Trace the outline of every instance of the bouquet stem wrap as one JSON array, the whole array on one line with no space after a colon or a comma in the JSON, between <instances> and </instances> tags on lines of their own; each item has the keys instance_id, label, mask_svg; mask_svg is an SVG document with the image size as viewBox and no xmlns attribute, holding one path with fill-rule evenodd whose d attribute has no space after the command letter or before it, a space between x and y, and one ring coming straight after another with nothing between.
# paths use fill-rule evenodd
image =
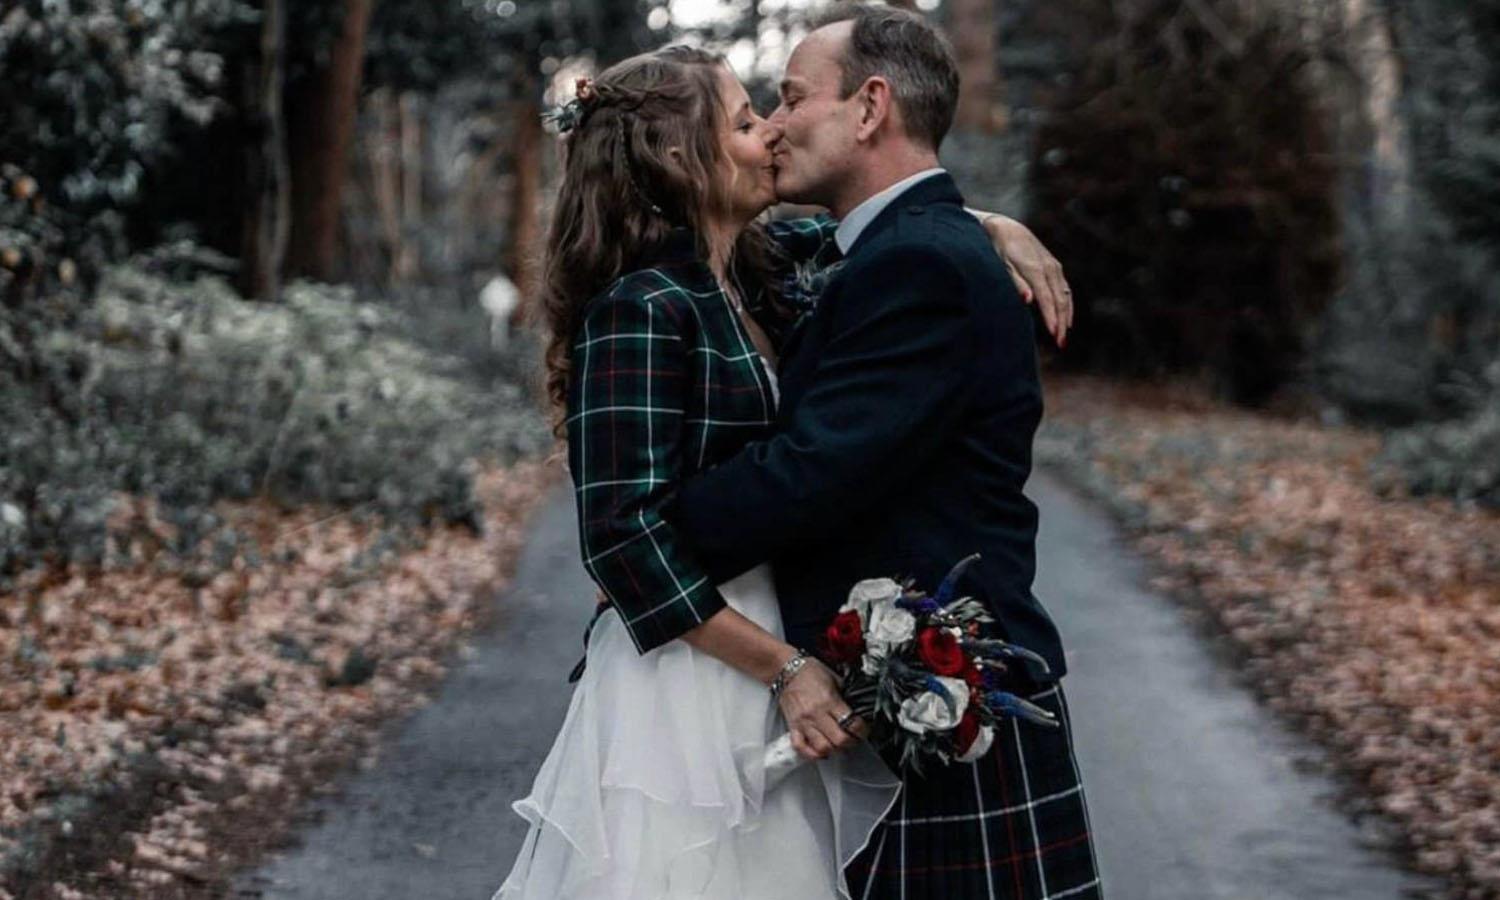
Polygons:
<instances>
[{"instance_id":1,"label":"bouquet stem wrap","mask_svg":"<svg viewBox=\"0 0 1500 900\"><path fill-rule=\"evenodd\" d=\"M807 761L793 747L790 733L782 735L767 746L764 755L764 786L767 791Z\"/></svg>"}]
</instances>

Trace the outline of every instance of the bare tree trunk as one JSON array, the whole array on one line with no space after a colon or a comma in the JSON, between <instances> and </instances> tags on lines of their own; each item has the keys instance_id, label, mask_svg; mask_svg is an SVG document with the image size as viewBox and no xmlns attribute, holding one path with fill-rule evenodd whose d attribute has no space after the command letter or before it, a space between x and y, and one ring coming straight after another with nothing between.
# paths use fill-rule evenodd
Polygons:
<instances>
[{"instance_id":1,"label":"bare tree trunk","mask_svg":"<svg viewBox=\"0 0 1500 900\"><path fill-rule=\"evenodd\" d=\"M422 134L420 99L416 93L408 91L401 95L399 103L399 125L400 129L402 202L401 207L401 242L400 251L396 258L396 273L399 280L411 280L416 276L420 267L420 246L412 237L419 234L422 215L422 187L423 183Z\"/></svg>"},{"instance_id":2,"label":"bare tree trunk","mask_svg":"<svg viewBox=\"0 0 1500 900\"><path fill-rule=\"evenodd\" d=\"M1346 27L1351 35L1352 50L1365 92L1365 114L1372 132L1372 148L1375 203L1389 205L1398 220L1404 219L1410 202L1411 163L1409 141L1403 112L1401 107L1402 64L1393 42L1389 16L1382 4L1361 0L1345 0Z\"/></svg>"},{"instance_id":3,"label":"bare tree trunk","mask_svg":"<svg viewBox=\"0 0 1500 900\"><path fill-rule=\"evenodd\" d=\"M313 74L296 99L294 114L290 118L291 129L293 204L291 243L288 258L289 272L329 281L335 276L341 191L347 168L347 156L354 129L359 88L363 70L365 38L374 0L344 0L342 28L331 52L330 65Z\"/></svg>"},{"instance_id":4,"label":"bare tree trunk","mask_svg":"<svg viewBox=\"0 0 1500 900\"><path fill-rule=\"evenodd\" d=\"M239 288L245 296L274 302L279 296L280 274L289 238L290 182L285 140L285 123L282 109L285 37L285 12L281 0L264 0L258 59L251 67L252 75L246 79L246 108L252 111L254 141L245 147L248 194L242 231L242 264Z\"/></svg>"},{"instance_id":5,"label":"bare tree trunk","mask_svg":"<svg viewBox=\"0 0 1500 900\"><path fill-rule=\"evenodd\" d=\"M514 174L510 221L502 263L507 274L520 290L522 300L512 317L512 324L519 324L526 319L528 308L535 303L540 288L541 194L541 150L543 134L540 119L539 90L533 75L521 84L512 119L515 138L513 162Z\"/></svg>"},{"instance_id":6,"label":"bare tree trunk","mask_svg":"<svg viewBox=\"0 0 1500 900\"><path fill-rule=\"evenodd\" d=\"M384 261L387 281L393 283L398 279L396 262L401 252L402 237L400 215L400 181L394 145L396 141L396 105L391 90L382 87L372 92L368 102L375 123L366 136L366 153L369 163L372 196L379 225L380 248L384 253Z\"/></svg>"},{"instance_id":7,"label":"bare tree trunk","mask_svg":"<svg viewBox=\"0 0 1500 900\"><path fill-rule=\"evenodd\" d=\"M954 126L959 130L986 133L1002 130L1008 115L1000 96L1001 87L997 64L996 15L995 4L1000 0L950 0L948 29L957 58L961 81L961 88Z\"/></svg>"}]
</instances>

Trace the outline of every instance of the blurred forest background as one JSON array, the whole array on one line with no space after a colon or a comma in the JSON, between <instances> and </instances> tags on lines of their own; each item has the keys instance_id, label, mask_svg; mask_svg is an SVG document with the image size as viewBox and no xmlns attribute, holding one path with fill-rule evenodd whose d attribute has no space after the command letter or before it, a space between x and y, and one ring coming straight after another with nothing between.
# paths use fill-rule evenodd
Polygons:
<instances>
[{"instance_id":1,"label":"blurred forest background","mask_svg":"<svg viewBox=\"0 0 1500 900\"><path fill-rule=\"evenodd\" d=\"M196 536L202 505L220 497L271 496L369 505L387 514L460 521L474 513L464 463L479 450L536 451L540 436L492 419L497 400L525 416L531 367L526 334L502 351L477 298L500 275L522 299L506 317L504 281L490 288L492 316L519 323L534 280L556 155L537 115L572 75L673 39L714 43L769 105L779 67L807 12L799 0L504 0L253 2L242 0L11 0L0 18L0 344L5 434L0 479L0 574L42 561L104 560L112 491L153 495ZM1233 403L1286 406L1393 428L1387 452L1414 490L1494 503L1500 496L1500 73L1500 5L1490 0L1322 0L924 1L955 36L966 80L959 120L945 157L974 202L1024 217L1063 261L1079 296L1077 334L1060 366L1125 376L1196 375ZM457 353L406 353L415 344Z\"/></svg>"},{"instance_id":2,"label":"blurred forest background","mask_svg":"<svg viewBox=\"0 0 1500 900\"><path fill-rule=\"evenodd\" d=\"M43 561L102 560L112 491L151 494L189 527L209 500L259 495L370 504L386 513L460 520L473 513L464 461L477 450L537 450L540 436L472 414L503 399L521 416L531 365L526 337L496 353L478 296L497 275L519 288L518 322L533 283L556 156L537 114L573 75L673 39L719 45L765 103L807 10L799 0L504 0L248 2L244 0L9 0L0 19L0 342L4 439L0 468L0 574ZM1059 365L1115 375L1197 375L1237 404L1279 404L1393 428L1387 452L1416 491L1491 502L1500 499L1500 61L1500 5L1490 0L1322 0L924 1L957 38L966 91L946 158L974 202L1024 217L1063 260L1079 297L1077 336ZM443 358L403 354L413 343L455 351Z\"/></svg>"},{"instance_id":3,"label":"blurred forest background","mask_svg":"<svg viewBox=\"0 0 1500 900\"><path fill-rule=\"evenodd\" d=\"M35 598L77 573L152 565L196 589L256 562L258 547L224 501L338 513L377 528L381 547L413 547L433 524L483 530L485 467L544 456L552 446L536 396L536 336L524 323L556 173L556 151L538 116L577 77L635 52L682 39L721 48L767 112L786 53L804 31L809 3L797 0L0 0L0 602L0 629L43 617ZM1374 435L1361 475L1379 495L1440 497L1456 515L1500 504L1500 0L916 0L953 37L965 80L957 124L943 155L972 203L1025 220L1064 263L1078 302L1076 331L1050 368L1130 383L1186 380L1222 403ZM359 683L362 663L343 657L329 683ZM46 655L19 637L14 665Z\"/></svg>"}]
</instances>

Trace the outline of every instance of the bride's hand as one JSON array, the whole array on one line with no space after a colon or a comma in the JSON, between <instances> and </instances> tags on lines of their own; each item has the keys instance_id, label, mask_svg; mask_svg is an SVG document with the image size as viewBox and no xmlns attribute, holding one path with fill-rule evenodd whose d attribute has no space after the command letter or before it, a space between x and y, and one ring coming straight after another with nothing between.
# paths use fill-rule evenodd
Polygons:
<instances>
[{"instance_id":1,"label":"bride's hand","mask_svg":"<svg viewBox=\"0 0 1500 900\"><path fill-rule=\"evenodd\" d=\"M1025 225L1014 219L1000 214L973 210L1004 260L1024 302L1037 304L1047 330L1060 348L1064 346L1073 318L1072 293L1058 260Z\"/></svg>"},{"instance_id":2,"label":"bride's hand","mask_svg":"<svg viewBox=\"0 0 1500 900\"><path fill-rule=\"evenodd\" d=\"M826 759L833 753L853 747L867 735L867 724L857 718L841 727L838 720L851 710L840 694L836 677L827 667L813 658L787 683L778 700L781 711L790 731L793 748L803 757L809 759Z\"/></svg>"}]
</instances>

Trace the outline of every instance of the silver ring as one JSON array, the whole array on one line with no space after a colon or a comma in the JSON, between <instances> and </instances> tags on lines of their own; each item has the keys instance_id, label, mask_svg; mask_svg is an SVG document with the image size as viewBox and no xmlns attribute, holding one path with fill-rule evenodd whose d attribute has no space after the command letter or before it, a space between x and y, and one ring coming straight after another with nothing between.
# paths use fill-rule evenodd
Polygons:
<instances>
[{"instance_id":1,"label":"silver ring","mask_svg":"<svg viewBox=\"0 0 1500 900\"><path fill-rule=\"evenodd\" d=\"M856 711L850 710L849 712L837 718L836 723L840 728L847 731L849 723L858 717Z\"/></svg>"}]
</instances>

